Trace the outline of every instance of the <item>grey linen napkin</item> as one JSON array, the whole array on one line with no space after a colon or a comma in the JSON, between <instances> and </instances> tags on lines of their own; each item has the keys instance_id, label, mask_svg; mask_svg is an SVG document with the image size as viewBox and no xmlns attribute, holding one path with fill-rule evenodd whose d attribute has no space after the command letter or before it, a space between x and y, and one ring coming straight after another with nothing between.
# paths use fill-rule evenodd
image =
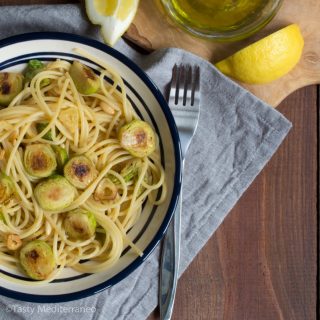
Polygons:
<instances>
[{"instance_id":1,"label":"grey linen napkin","mask_svg":"<svg viewBox=\"0 0 320 320\"><path fill-rule=\"evenodd\" d=\"M291 126L290 122L277 111L222 75L209 63L192 54L179 49L170 49L160 50L147 56L140 55L120 40L115 47L139 64L159 87L163 92L171 77L171 70L174 64L181 62L200 65L201 71L201 111L198 129L187 154L185 170L182 224L182 241L180 274L185 270L195 256L217 228L237 201L274 153L288 132ZM69 320L111 319L145 319L157 305L159 257L159 247L153 254L134 272L118 284L100 293L85 299L59 304L63 309L57 309L54 304L46 304L47 309L38 304L23 302L0 296L0 319L60 319L67 316ZM53 5L42 6L0 7L0 39L19 33L38 31L60 31L74 33L100 39L98 28L88 23L79 5ZM94 307L92 312L78 314L72 307Z\"/></svg>"}]
</instances>

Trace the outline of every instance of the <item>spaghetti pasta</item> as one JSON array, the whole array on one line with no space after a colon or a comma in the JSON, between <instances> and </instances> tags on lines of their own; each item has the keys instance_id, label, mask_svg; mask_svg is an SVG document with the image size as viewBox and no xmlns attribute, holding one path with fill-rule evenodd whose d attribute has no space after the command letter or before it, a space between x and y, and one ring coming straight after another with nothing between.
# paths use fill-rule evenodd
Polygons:
<instances>
[{"instance_id":1,"label":"spaghetti pasta","mask_svg":"<svg viewBox=\"0 0 320 320\"><path fill-rule=\"evenodd\" d=\"M99 77L99 90L90 94L81 94L70 74L71 63L63 60L51 61L27 83L24 88L11 102L8 107L0 109L0 167L3 177L8 178L13 185L14 192L2 200L0 191L0 264L18 272L22 269L18 250L8 249L7 240L9 235L15 235L21 240L22 246L35 240L43 241L51 247L56 267L49 275L39 281L9 279L28 285L37 285L49 282L58 277L65 267L70 267L79 272L93 273L108 269L118 261L124 249L129 245L138 256L144 254L129 238L127 233L139 220L144 202L148 201L155 205L159 205L164 201L166 194L165 174L161 164L158 142L154 151L149 155L137 157L124 148L119 139L119 129L138 117L126 95L126 90L123 80L116 70L77 48L78 53L103 67ZM96 174L85 189L75 188L75 196L72 202L62 209L54 210L43 209L35 194L35 189L39 183L50 178L36 177L26 169L25 156L26 148L31 145L45 145L53 149L58 146L72 159L81 155L89 159L94 166ZM93 214L96 224L95 233L86 239L73 239L66 230L65 223L66 216L71 210L80 209ZM104 191L102 183L107 181L108 195L100 196L100 190ZM36 129L39 123L45 124L40 131ZM57 168L59 175L63 175L63 168ZM1 277L8 279L7 275L0 273ZM44 80L48 84L43 86Z\"/></svg>"}]
</instances>

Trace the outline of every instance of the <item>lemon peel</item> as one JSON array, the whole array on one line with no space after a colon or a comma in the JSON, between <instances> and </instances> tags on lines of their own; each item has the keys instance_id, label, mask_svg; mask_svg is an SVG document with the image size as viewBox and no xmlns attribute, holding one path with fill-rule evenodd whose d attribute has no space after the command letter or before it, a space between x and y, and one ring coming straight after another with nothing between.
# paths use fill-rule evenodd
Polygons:
<instances>
[{"instance_id":1,"label":"lemon peel","mask_svg":"<svg viewBox=\"0 0 320 320\"><path fill-rule=\"evenodd\" d=\"M218 69L226 75L245 83L252 84L261 84L271 82L283 76L293 69L299 61L301 57L304 45L304 40L299 27L297 24L291 24L248 46L225 59L215 64Z\"/></svg>"},{"instance_id":2,"label":"lemon peel","mask_svg":"<svg viewBox=\"0 0 320 320\"><path fill-rule=\"evenodd\" d=\"M139 2L139 0L85 0L86 11L89 19L93 24L101 25L101 31L104 41L109 45L113 46L116 42L124 33L128 28L133 20L137 10Z\"/></svg>"}]
</instances>

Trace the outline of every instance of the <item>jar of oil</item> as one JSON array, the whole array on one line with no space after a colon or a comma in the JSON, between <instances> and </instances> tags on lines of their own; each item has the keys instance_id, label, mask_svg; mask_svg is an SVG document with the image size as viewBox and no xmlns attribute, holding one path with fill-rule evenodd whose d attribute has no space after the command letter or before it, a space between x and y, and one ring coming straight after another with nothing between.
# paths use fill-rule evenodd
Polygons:
<instances>
[{"instance_id":1,"label":"jar of oil","mask_svg":"<svg viewBox=\"0 0 320 320\"><path fill-rule=\"evenodd\" d=\"M162 0L164 6L175 21L194 34L210 38L215 38L221 40L228 39L232 40L242 38L251 34L256 31L270 21L280 6L282 0L275 0L271 1L265 0Z\"/></svg>"}]
</instances>

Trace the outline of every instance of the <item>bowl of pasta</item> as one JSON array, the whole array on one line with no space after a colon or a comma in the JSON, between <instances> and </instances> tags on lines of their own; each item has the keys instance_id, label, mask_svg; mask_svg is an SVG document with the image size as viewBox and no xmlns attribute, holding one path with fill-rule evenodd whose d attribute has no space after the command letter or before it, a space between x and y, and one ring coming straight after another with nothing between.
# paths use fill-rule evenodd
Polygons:
<instances>
[{"instance_id":1,"label":"bowl of pasta","mask_svg":"<svg viewBox=\"0 0 320 320\"><path fill-rule=\"evenodd\" d=\"M178 132L170 111L162 95L145 73L129 59L115 50L97 41L74 35L62 33L31 33L0 40L0 290L1 294L20 300L36 302L60 302L78 299L94 294L113 285L122 280L143 263L161 240L172 217L180 190L181 172L181 156Z\"/></svg>"}]
</instances>

